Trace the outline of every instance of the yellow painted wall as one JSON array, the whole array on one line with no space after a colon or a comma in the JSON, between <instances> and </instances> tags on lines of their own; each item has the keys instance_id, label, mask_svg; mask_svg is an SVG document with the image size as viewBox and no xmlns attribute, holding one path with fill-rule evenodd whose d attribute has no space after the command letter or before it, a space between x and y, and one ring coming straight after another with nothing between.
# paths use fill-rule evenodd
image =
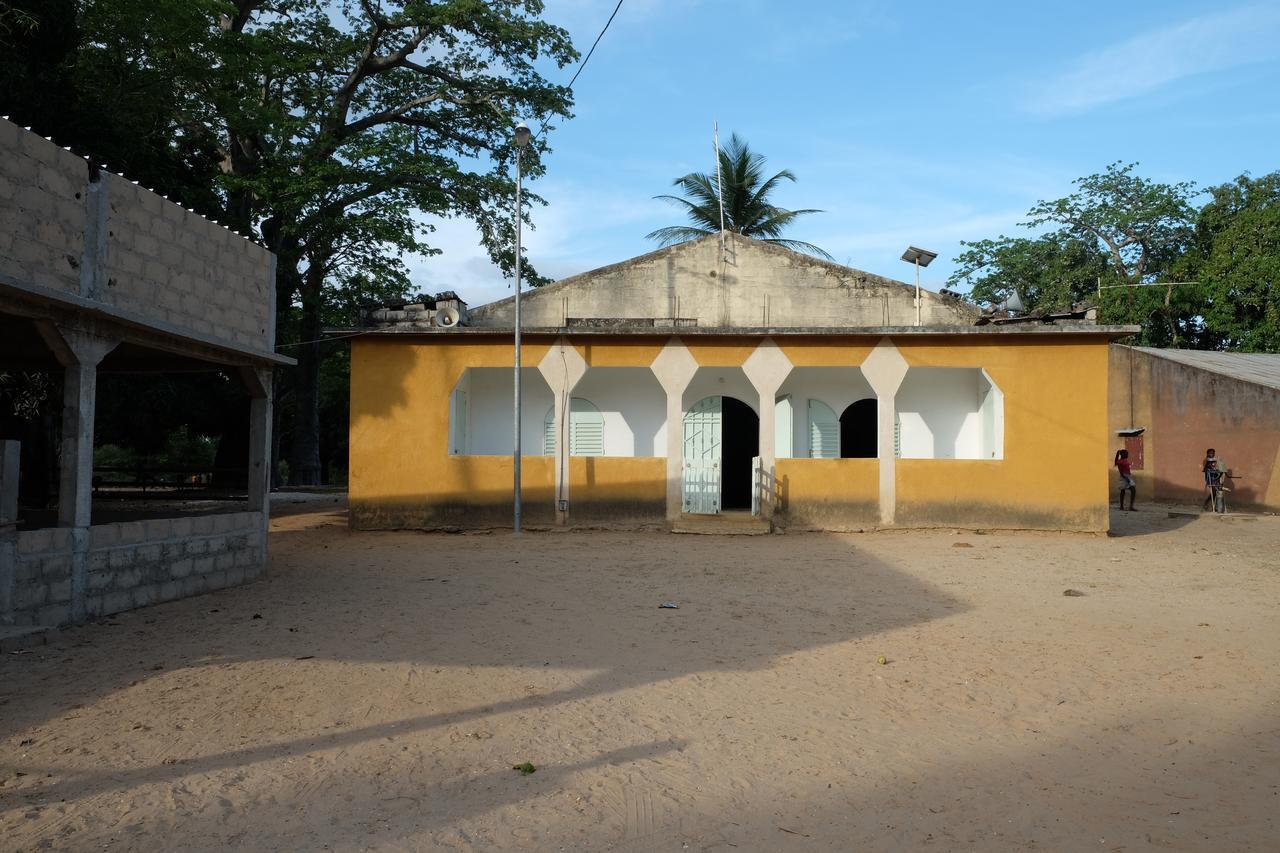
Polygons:
<instances>
[{"instance_id":1,"label":"yellow painted wall","mask_svg":"<svg viewBox=\"0 0 1280 853\"><path fill-rule=\"evenodd\" d=\"M878 339L848 338L833 340L822 338L794 338L790 339L777 339L780 348L795 367L830 367L859 366L873 349Z\"/></svg>"},{"instance_id":2,"label":"yellow painted wall","mask_svg":"<svg viewBox=\"0 0 1280 853\"><path fill-rule=\"evenodd\" d=\"M1107 424L1107 347L1103 339L1011 335L994 338L898 338L894 341L910 366L984 367L1005 395L1003 460L896 460L897 522L904 525L1106 530L1112 453ZM447 454L449 392L467 367L504 367L511 364L511 345L489 337L403 338L390 336L354 338L352 345L350 499L353 524L360 527L430 527L510 524L511 460L504 457L452 457ZM878 461L782 459L776 466L790 516L800 526L856 527L878 522ZM570 518L582 521L660 518L666 513L665 458L571 458L570 463ZM857 366L878 339L852 336L822 340L775 338L796 366ZM593 366L648 366L666 340L586 337L573 342ZM552 522L555 503L553 458L524 457L525 515L532 525ZM685 340L701 366L739 366L752 353L755 339ZM553 341L534 337L525 344L525 364L535 366Z\"/></svg>"},{"instance_id":3,"label":"yellow painted wall","mask_svg":"<svg viewBox=\"0 0 1280 853\"><path fill-rule=\"evenodd\" d=\"M574 340L574 346L583 357L589 367L647 367L651 365L666 344L666 338L638 339L628 337L626 340L601 342L594 338L585 338Z\"/></svg>"},{"instance_id":4,"label":"yellow painted wall","mask_svg":"<svg viewBox=\"0 0 1280 853\"><path fill-rule=\"evenodd\" d=\"M445 344L371 336L352 339L349 496L352 525L363 528L423 528L459 526L511 525L512 458L506 457L448 455L448 413L450 392L467 367L503 367L512 365L512 344L460 337ZM546 456L525 456L522 460L522 496L525 518L532 524L550 523L554 514L554 459ZM523 345L523 363L535 366L548 350L548 341L532 339Z\"/></svg>"},{"instance_id":5,"label":"yellow painted wall","mask_svg":"<svg viewBox=\"0 0 1280 853\"><path fill-rule=\"evenodd\" d=\"M879 525L879 461L875 459L833 459L783 458L775 461L780 520L790 527L801 529L845 530L872 527Z\"/></svg>"},{"instance_id":6,"label":"yellow painted wall","mask_svg":"<svg viewBox=\"0 0 1280 853\"><path fill-rule=\"evenodd\" d=\"M569 457L569 486L570 516L576 522L638 521L661 522L666 518L666 457Z\"/></svg>"},{"instance_id":7,"label":"yellow painted wall","mask_svg":"<svg viewBox=\"0 0 1280 853\"><path fill-rule=\"evenodd\" d=\"M1106 342L1044 336L1029 340L1011 336L987 343L965 344L962 339L917 340L902 338L894 340L910 367L983 367L1004 393L1004 451L1002 460L938 460L902 459L896 460L897 524L907 526L950 526L1059 529L1104 531L1109 527L1108 499L1112 452L1107 433L1107 384L1108 358Z\"/></svg>"}]
</instances>

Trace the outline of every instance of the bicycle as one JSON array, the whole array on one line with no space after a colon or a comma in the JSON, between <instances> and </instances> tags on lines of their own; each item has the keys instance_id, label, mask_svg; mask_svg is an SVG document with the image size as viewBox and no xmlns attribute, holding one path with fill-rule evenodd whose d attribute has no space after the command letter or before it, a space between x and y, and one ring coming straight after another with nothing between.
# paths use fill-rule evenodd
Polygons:
<instances>
[{"instance_id":1,"label":"bicycle","mask_svg":"<svg viewBox=\"0 0 1280 853\"><path fill-rule=\"evenodd\" d=\"M1206 501L1206 505L1211 505L1214 513L1225 514L1227 510L1226 495L1232 490L1226 483L1234 478L1230 469L1220 471L1214 470L1209 472L1209 480L1207 484L1210 491L1209 496Z\"/></svg>"}]
</instances>

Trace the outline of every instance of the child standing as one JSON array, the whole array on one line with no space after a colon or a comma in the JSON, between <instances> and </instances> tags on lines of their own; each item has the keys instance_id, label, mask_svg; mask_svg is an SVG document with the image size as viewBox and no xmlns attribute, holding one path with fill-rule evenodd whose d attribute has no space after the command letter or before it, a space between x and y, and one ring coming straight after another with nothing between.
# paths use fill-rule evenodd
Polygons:
<instances>
[{"instance_id":1,"label":"child standing","mask_svg":"<svg viewBox=\"0 0 1280 853\"><path fill-rule=\"evenodd\" d=\"M1129 510L1134 512L1136 497L1136 483L1131 472L1131 464L1129 460L1129 453L1127 449L1121 449L1116 452L1114 463L1119 472L1120 478L1120 509L1125 510L1124 499L1126 491L1130 493L1130 501Z\"/></svg>"}]
</instances>

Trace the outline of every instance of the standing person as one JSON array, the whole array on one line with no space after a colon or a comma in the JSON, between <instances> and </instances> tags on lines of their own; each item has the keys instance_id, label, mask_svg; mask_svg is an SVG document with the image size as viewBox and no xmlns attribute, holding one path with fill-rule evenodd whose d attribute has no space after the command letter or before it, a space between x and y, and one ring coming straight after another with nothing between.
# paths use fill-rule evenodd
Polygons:
<instances>
[{"instance_id":1,"label":"standing person","mask_svg":"<svg viewBox=\"0 0 1280 853\"><path fill-rule=\"evenodd\" d=\"M1120 509L1125 510L1124 499L1126 491L1130 493L1130 501L1129 510L1134 512L1136 497L1136 483L1131 472L1131 464L1129 460L1129 453L1127 449L1121 449L1116 452L1114 463L1119 472L1120 478L1119 490L1120 494Z\"/></svg>"},{"instance_id":2,"label":"standing person","mask_svg":"<svg viewBox=\"0 0 1280 853\"><path fill-rule=\"evenodd\" d=\"M1218 467L1215 448L1208 448L1202 464L1202 469L1206 493L1206 497L1203 507L1203 511L1209 511L1213 509L1214 495L1214 487L1220 480L1221 473Z\"/></svg>"}]
</instances>

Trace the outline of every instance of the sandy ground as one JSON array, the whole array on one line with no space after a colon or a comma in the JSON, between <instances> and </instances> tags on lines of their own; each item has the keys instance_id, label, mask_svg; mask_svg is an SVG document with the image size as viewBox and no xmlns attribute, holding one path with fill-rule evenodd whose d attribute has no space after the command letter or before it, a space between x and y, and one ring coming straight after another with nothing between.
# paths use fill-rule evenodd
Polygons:
<instances>
[{"instance_id":1,"label":"sandy ground","mask_svg":"<svg viewBox=\"0 0 1280 853\"><path fill-rule=\"evenodd\" d=\"M1280 519L1172 518L1150 510L1116 516L1113 537L950 532L720 537L598 532L471 535L348 532L340 513L303 513L275 520L271 574L251 586L139 611L63 634L56 644L0 660L0 847L9 850L334 850L813 851L824 850L1266 851L1280 844ZM526 760L538 769L529 776L511 769Z\"/></svg>"}]
</instances>

